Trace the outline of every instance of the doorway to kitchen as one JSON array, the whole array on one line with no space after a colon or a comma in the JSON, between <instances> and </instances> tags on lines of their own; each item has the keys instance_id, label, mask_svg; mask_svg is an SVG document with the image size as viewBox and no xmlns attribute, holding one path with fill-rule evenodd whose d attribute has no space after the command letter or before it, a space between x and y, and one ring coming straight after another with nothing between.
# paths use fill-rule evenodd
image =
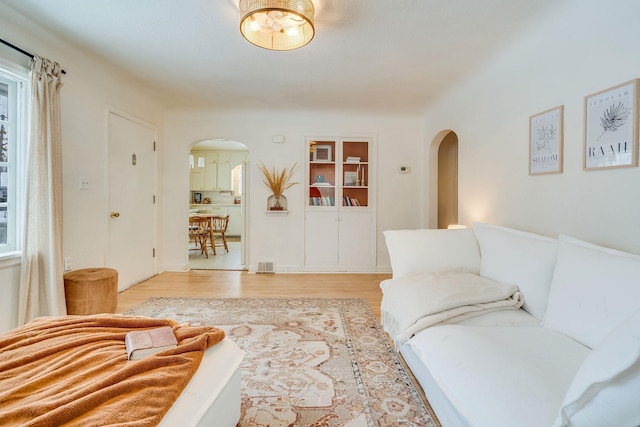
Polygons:
<instances>
[{"instance_id":1,"label":"doorway to kitchen","mask_svg":"<svg viewBox=\"0 0 640 427\"><path fill-rule=\"evenodd\" d=\"M191 269L224 270L246 270L245 258L247 253L246 235L247 231L248 171L249 151L245 145L236 141L221 139L212 139L196 143L190 149L188 163L190 180L189 197L189 264Z\"/></svg>"}]
</instances>

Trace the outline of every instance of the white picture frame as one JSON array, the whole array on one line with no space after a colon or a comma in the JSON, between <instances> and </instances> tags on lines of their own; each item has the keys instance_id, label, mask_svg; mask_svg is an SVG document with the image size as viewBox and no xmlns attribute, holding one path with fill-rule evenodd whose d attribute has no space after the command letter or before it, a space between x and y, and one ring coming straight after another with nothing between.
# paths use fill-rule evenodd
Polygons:
<instances>
[{"instance_id":1,"label":"white picture frame","mask_svg":"<svg viewBox=\"0 0 640 427\"><path fill-rule=\"evenodd\" d=\"M638 160L638 79L635 79L587 96L584 101L584 143L583 170L592 170L623 167L637 167Z\"/></svg>"},{"instance_id":2,"label":"white picture frame","mask_svg":"<svg viewBox=\"0 0 640 427\"><path fill-rule=\"evenodd\" d=\"M358 175L357 177L357 172L353 171L345 171L344 174L344 186L356 186Z\"/></svg>"},{"instance_id":3,"label":"white picture frame","mask_svg":"<svg viewBox=\"0 0 640 427\"><path fill-rule=\"evenodd\" d=\"M563 167L564 114L564 106L562 105L531 116L530 115L529 138L529 175L538 175L545 174L562 173Z\"/></svg>"},{"instance_id":4,"label":"white picture frame","mask_svg":"<svg viewBox=\"0 0 640 427\"><path fill-rule=\"evenodd\" d=\"M317 144L314 146L313 159L314 162L332 162L332 146L330 145Z\"/></svg>"}]
</instances>

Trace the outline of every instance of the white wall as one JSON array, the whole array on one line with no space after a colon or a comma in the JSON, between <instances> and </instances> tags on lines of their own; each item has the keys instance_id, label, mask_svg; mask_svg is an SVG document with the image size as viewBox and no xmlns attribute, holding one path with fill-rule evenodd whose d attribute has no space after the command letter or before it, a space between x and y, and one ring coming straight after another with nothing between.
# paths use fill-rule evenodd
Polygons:
<instances>
[{"instance_id":1,"label":"white wall","mask_svg":"<svg viewBox=\"0 0 640 427\"><path fill-rule=\"evenodd\" d=\"M460 221L469 225L474 221L498 223L555 236L560 233L640 254L640 168L626 168L592 171L582 171L583 141L583 101L585 96L640 76L640 57L638 53L640 2L633 0L620 0L606 4L594 1L571 0L560 4L553 14L538 22L484 68L431 108L425 116L426 138L427 144L441 129L452 129L457 133L460 144ZM530 116L561 104L565 105L564 174L528 177L528 130Z\"/></svg>"},{"instance_id":2,"label":"white wall","mask_svg":"<svg viewBox=\"0 0 640 427\"><path fill-rule=\"evenodd\" d=\"M188 161L189 146L196 142L210 138L224 138L244 143L250 150L249 216L250 220L249 265L254 267L258 260L275 260L278 271L301 271L304 261L304 212L306 200L304 194L305 136L330 135L339 136L376 135L378 143L378 201L377 264L379 270L390 271L388 256L381 231L393 228L420 228L422 215L421 206L423 187L420 172L424 137L421 117L359 115L346 113L318 111L296 112L236 111L232 112L179 110L166 112L165 121L165 143L162 148L164 161L163 168L166 177L163 194L164 269L181 271L187 267L188 257L186 238L187 212L189 200ZM301 183L284 192L288 200L289 215L265 215L266 199L270 194L256 165L260 160L270 167L289 167L298 162L294 180ZM412 174L402 175L397 172L397 167L402 164L412 166ZM273 135L284 135L287 141L283 144L272 143Z\"/></svg>"},{"instance_id":3,"label":"white wall","mask_svg":"<svg viewBox=\"0 0 640 427\"><path fill-rule=\"evenodd\" d=\"M17 326L17 308L19 299L18 294L18 285L20 274L20 258L13 258L0 261L0 292L2 296L0 299L0 334Z\"/></svg>"},{"instance_id":4,"label":"white wall","mask_svg":"<svg viewBox=\"0 0 640 427\"><path fill-rule=\"evenodd\" d=\"M105 266L105 252L107 239L108 211L106 192L106 108L107 104L161 126L162 106L142 86L78 48L53 36L28 19L14 12L6 6L1 6L0 17L0 37L28 51L59 62L67 72L63 79L61 97L63 153L64 231L64 255L72 258L73 269ZM10 302L8 310L0 306L0 331L16 326L17 310L17 289L19 277L19 263L0 263L0 278L3 294L16 299ZM79 176L89 177L90 190L79 191ZM15 55L4 48L0 54L27 62L28 58ZM5 287L11 288L5 294Z\"/></svg>"}]
</instances>

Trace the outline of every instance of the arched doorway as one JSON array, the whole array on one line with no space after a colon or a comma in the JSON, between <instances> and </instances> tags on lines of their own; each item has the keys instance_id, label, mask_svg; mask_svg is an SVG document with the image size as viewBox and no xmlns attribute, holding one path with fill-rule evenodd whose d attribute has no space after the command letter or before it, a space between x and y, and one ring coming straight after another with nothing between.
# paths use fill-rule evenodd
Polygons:
<instances>
[{"instance_id":1,"label":"arched doorway","mask_svg":"<svg viewBox=\"0 0 640 427\"><path fill-rule=\"evenodd\" d=\"M429 183L428 218L427 222L430 228L446 228L450 225L458 223L458 139L456 133L450 130L443 130L432 140L429 152L429 172L428 177Z\"/></svg>"},{"instance_id":2,"label":"arched doorway","mask_svg":"<svg viewBox=\"0 0 640 427\"><path fill-rule=\"evenodd\" d=\"M449 132L444 138L440 144L438 151L438 229L446 228L452 224L458 224L458 142L457 135L453 132Z\"/></svg>"},{"instance_id":3,"label":"arched doorway","mask_svg":"<svg viewBox=\"0 0 640 427\"><path fill-rule=\"evenodd\" d=\"M246 270L246 264L248 233L247 216L248 196L248 171L249 151L246 145L236 141L221 139L210 139L195 143L190 147L188 164L190 178L189 195L189 215L212 215L221 216L230 215L226 235L228 252L222 247L216 247L216 256L210 248L206 255L199 251L195 242L190 239L189 246L189 264L192 269Z\"/></svg>"}]
</instances>

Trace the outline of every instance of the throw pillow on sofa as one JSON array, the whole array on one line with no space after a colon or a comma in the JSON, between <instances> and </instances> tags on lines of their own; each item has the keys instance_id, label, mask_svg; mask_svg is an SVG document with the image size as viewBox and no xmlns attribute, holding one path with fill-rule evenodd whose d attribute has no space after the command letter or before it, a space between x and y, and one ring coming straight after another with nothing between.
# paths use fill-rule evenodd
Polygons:
<instances>
[{"instance_id":1,"label":"throw pillow on sofa","mask_svg":"<svg viewBox=\"0 0 640 427\"><path fill-rule=\"evenodd\" d=\"M634 427L640 425L640 406L637 401L640 394L640 310L638 312L611 332L606 339L595 348L584 361L575 376L564 399L559 415L552 427L596 427L601 426Z\"/></svg>"},{"instance_id":2,"label":"throw pillow on sofa","mask_svg":"<svg viewBox=\"0 0 640 427\"><path fill-rule=\"evenodd\" d=\"M558 243L557 239L495 225L474 222L473 226L480 248L481 256L480 275L493 280L518 286L524 298L524 309L537 318L541 320L545 312L549 296L549 292L556 260Z\"/></svg>"},{"instance_id":3,"label":"throw pillow on sofa","mask_svg":"<svg viewBox=\"0 0 640 427\"><path fill-rule=\"evenodd\" d=\"M640 256L595 245L566 236L560 236L558 254L550 292L548 307L542 323L544 327L555 329L592 349L600 343L617 325L637 311L640 304Z\"/></svg>"},{"instance_id":4,"label":"throw pillow on sofa","mask_svg":"<svg viewBox=\"0 0 640 427\"><path fill-rule=\"evenodd\" d=\"M480 264L480 253L474 232L470 229L457 229L453 230L437 229L420 229L418 230L390 230L384 231L385 239L390 258L394 279L418 273L444 272L451 271L478 273Z\"/></svg>"}]
</instances>

